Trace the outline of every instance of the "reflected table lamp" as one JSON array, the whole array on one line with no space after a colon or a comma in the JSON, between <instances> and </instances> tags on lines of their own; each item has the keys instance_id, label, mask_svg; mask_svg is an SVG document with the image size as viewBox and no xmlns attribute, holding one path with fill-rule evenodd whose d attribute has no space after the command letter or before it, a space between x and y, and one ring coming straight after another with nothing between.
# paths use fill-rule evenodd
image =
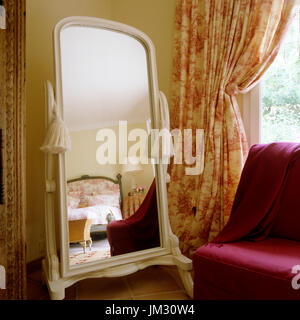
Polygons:
<instances>
[{"instance_id":1,"label":"reflected table lamp","mask_svg":"<svg viewBox=\"0 0 300 320\"><path fill-rule=\"evenodd\" d=\"M131 180L131 187L133 191L135 191L137 187L136 183L135 178L136 175L141 173L144 171L141 164L139 163L134 163L129 159L127 163L122 165L122 173L125 173L130 176Z\"/></svg>"}]
</instances>

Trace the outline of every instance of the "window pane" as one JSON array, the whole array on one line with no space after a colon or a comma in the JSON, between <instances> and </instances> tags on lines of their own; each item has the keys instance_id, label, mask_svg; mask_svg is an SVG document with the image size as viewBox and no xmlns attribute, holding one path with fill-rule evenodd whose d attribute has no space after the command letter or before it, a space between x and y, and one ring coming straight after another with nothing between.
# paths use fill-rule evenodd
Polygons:
<instances>
[{"instance_id":1,"label":"window pane","mask_svg":"<svg viewBox=\"0 0 300 320\"><path fill-rule=\"evenodd\" d=\"M264 76L262 82L262 132L261 143L267 143L277 141L281 141L300 142L300 49L300 12L299 10L289 29L277 57Z\"/></svg>"}]
</instances>

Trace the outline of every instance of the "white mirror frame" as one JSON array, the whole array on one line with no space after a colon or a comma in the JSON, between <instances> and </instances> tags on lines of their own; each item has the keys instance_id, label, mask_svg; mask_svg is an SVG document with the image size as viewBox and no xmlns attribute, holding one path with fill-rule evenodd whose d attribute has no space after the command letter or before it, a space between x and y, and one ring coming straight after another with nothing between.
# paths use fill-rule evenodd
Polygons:
<instances>
[{"instance_id":1,"label":"white mirror frame","mask_svg":"<svg viewBox=\"0 0 300 320\"><path fill-rule=\"evenodd\" d=\"M67 223L65 158L64 154L53 155L47 154L45 158L46 189L45 196L46 257L43 261L43 268L44 278L48 287L51 299L64 299L65 289L78 281L88 278L111 277L124 276L153 265L176 265L187 293L191 298L193 294L193 282L190 271L192 270L192 261L181 254L178 238L172 233L168 216L168 211L165 169L163 164L156 165L156 183L161 246L154 248L126 254L112 257L108 259L69 267L69 237ZM159 91L158 86L155 51L154 46L149 37L137 29L123 24L98 18L84 17L69 17L59 21L54 30L54 45L56 80L56 102L63 118L60 35L64 28L81 25L117 31L137 39L145 48L148 61L149 86L153 127L159 129L163 119L161 118L163 114L168 114L168 106L163 93ZM45 85L46 93L46 126L48 126L51 120L54 98L54 92L51 84L48 80ZM57 251L55 223L54 195L58 190L58 203L60 230L60 263ZM58 188L56 187L54 165L56 160L58 164Z\"/></svg>"}]
</instances>

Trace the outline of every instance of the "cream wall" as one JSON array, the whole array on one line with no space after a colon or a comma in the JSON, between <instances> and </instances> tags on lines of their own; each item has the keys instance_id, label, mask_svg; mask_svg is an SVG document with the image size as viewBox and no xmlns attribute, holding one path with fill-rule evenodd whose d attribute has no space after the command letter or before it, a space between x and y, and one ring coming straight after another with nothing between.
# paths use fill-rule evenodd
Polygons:
<instances>
[{"instance_id":1,"label":"cream wall","mask_svg":"<svg viewBox=\"0 0 300 320\"><path fill-rule=\"evenodd\" d=\"M119 172L119 165L101 165L97 163L96 156L96 151L98 147L101 143L96 141L96 137L98 130L96 129L94 130L88 130L71 132L71 136L72 150L65 153L66 169L67 179L69 180L81 177L82 175L99 176L105 176L114 179Z\"/></svg>"},{"instance_id":2,"label":"cream wall","mask_svg":"<svg viewBox=\"0 0 300 320\"><path fill-rule=\"evenodd\" d=\"M99 17L110 19L111 15L111 0L26 0L26 85L27 121L26 125L27 145L27 201L26 234L27 260L30 261L37 259L44 255L44 190L45 186L44 175L44 155L40 152L39 148L42 144L45 131L45 120L44 89L43 85L45 80L51 80L53 83L54 75L52 38L54 25L64 17L76 15L83 15Z\"/></svg>"}]
</instances>

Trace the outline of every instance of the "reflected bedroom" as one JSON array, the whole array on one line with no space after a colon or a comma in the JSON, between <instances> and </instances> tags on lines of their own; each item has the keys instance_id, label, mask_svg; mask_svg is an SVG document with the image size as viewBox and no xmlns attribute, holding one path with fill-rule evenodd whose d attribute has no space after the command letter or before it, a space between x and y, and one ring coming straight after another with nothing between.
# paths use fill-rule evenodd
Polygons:
<instances>
[{"instance_id":1,"label":"reflected bedroom","mask_svg":"<svg viewBox=\"0 0 300 320\"><path fill-rule=\"evenodd\" d=\"M149 208L156 199L155 176L155 168L150 159L142 157L148 151L146 142L140 139L142 133L148 137L151 127L150 99L148 84L148 74L146 52L142 44L131 37L113 31L97 28L78 26L72 26L64 29L61 33L60 41L62 74L62 88L64 120L70 132L70 150L65 153L67 212L69 238L69 260L70 266L96 261L118 255L160 246L157 207ZM144 163L139 162L140 157L144 158Z\"/></svg>"}]
</instances>

